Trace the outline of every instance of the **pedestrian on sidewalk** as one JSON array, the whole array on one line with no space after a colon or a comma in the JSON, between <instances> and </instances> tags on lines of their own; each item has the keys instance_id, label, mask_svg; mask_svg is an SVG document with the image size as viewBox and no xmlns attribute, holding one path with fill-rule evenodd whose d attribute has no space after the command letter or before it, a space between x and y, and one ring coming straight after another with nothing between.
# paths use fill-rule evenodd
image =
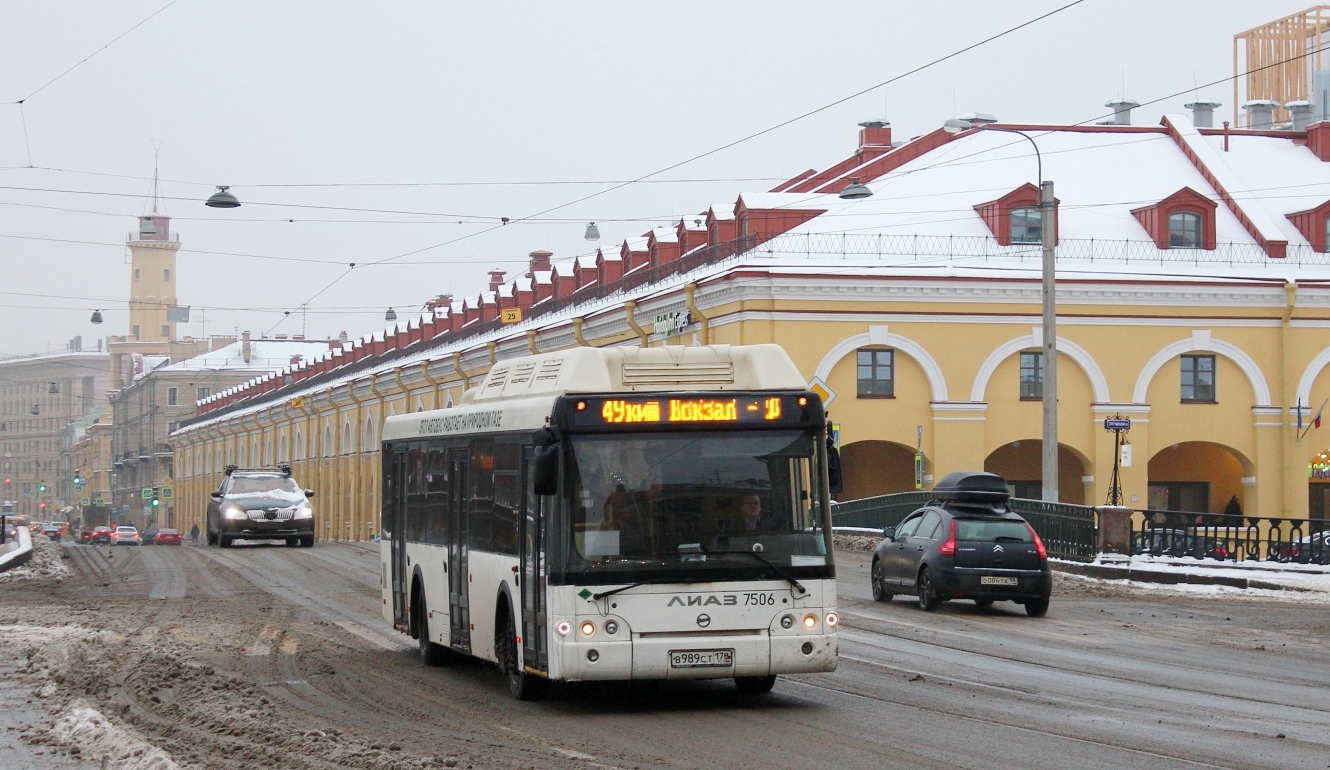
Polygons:
<instances>
[{"instance_id":1,"label":"pedestrian on sidewalk","mask_svg":"<svg viewBox=\"0 0 1330 770\"><path fill-rule=\"evenodd\" d=\"M192 545L197 545L199 534L199 529L197 525L198 524L194 524L191 529L189 533L190 540Z\"/></svg>"}]
</instances>

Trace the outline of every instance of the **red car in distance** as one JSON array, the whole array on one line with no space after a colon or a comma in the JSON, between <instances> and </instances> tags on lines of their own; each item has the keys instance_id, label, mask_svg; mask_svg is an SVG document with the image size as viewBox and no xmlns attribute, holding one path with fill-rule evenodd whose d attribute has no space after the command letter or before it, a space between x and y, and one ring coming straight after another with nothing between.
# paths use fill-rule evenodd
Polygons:
<instances>
[{"instance_id":1,"label":"red car in distance","mask_svg":"<svg viewBox=\"0 0 1330 770\"><path fill-rule=\"evenodd\" d=\"M88 542L92 544L110 544L110 538L111 528L106 526L97 526L90 531Z\"/></svg>"},{"instance_id":2,"label":"red car in distance","mask_svg":"<svg viewBox=\"0 0 1330 770\"><path fill-rule=\"evenodd\" d=\"M164 528L158 529L153 541L155 545L182 545L182 536L180 532L173 529Z\"/></svg>"}]
</instances>

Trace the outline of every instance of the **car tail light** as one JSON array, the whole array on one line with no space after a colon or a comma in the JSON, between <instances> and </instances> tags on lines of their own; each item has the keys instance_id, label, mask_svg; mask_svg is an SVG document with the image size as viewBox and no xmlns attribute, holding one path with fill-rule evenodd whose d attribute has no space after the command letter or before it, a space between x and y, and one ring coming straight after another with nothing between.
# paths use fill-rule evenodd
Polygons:
<instances>
[{"instance_id":1,"label":"car tail light","mask_svg":"<svg viewBox=\"0 0 1330 770\"><path fill-rule=\"evenodd\" d=\"M1038 534L1028 522L1026 522L1026 526L1032 536L1037 554L1040 559L1047 559L1047 551Z\"/></svg>"},{"instance_id":2,"label":"car tail light","mask_svg":"<svg viewBox=\"0 0 1330 770\"><path fill-rule=\"evenodd\" d=\"M956 551L956 545L955 534L956 526L953 519L949 525L949 530L947 539L939 545L938 550L939 555L943 555L954 556Z\"/></svg>"}]
</instances>

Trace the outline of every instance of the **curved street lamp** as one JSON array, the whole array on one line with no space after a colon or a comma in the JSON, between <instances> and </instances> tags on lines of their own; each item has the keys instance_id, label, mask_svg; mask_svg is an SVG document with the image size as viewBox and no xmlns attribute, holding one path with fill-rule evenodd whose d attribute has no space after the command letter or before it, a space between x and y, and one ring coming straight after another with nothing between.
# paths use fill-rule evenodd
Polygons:
<instances>
[{"instance_id":1,"label":"curved street lamp","mask_svg":"<svg viewBox=\"0 0 1330 770\"><path fill-rule=\"evenodd\" d=\"M1057 369L1056 320L1056 276L1054 231L1055 205L1052 181L1044 180L1042 172L1042 158L1037 144L1031 136L1021 130L994 126L988 121L973 121L954 118L945 121L943 127L948 133L957 134L970 129L1018 134L1031 143L1036 155L1040 195L1040 221L1042 253L1042 302L1043 358L1044 380L1042 386L1042 468L1042 500L1053 502L1058 500L1058 487Z\"/></svg>"}]
</instances>

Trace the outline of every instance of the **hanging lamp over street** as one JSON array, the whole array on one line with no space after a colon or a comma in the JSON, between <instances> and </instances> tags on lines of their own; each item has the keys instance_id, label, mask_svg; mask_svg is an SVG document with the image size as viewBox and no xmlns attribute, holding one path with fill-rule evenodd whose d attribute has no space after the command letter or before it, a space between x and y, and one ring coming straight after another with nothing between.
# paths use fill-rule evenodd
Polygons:
<instances>
[{"instance_id":1,"label":"hanging lamp over street","mask_svg":"<svg viewBox=\"0 0 1330 770\"><path fill-rule=\"evenodd\" d=\"M94 324L99 324L103 323L103 318L102 314L100 310L95 309L92 313L91 317L90 322Z\"/></svg>"},{"instance_id":2,"label":"hanging lamp over street","mask_svg":"<svg viewBox=\"0 0 1330 770\"><path fill-rule=\"evenodd\" d=\"M852 177L849 184L838 194L841 199L852 200L857 200L869 197L873 194L871 189L865 185L860 183L858 177Z\"/></svg>"},{"instance_id":3,"label":"hanging lamp over street","mask_svg":"<svg viewBox=\"0 0 1330 770\"><path fill-rule=\"evenodd\" d=\"M384 317L385 321L390 322L396 321L398 316L397 315L394 308L390 306L387 310Z\"/></svg>"},{"instance_id":4,"label":"hanging lamp over street","mask_svg":"<svg viewBox=\"0 0 1330 770\"><path fill-rule=\"evenodd\" d=\"M233 194L229 193L229 186L218 186L217 191L213 195L209 197L205 203L208 207L219 208L235 208L240 207L241 203Z\"/></svg>"},{"instance_id":5,"label":"hanging lamp over street","mask_svg":"<svg viewBox=\"0 0 1330 770\"><path fill-rule=\"evenodd\" d=\"M600 240L600 233L595 222L590 222L587 226L584 236L585 240L593 242Z\"/></svg>"}]
</instances>

